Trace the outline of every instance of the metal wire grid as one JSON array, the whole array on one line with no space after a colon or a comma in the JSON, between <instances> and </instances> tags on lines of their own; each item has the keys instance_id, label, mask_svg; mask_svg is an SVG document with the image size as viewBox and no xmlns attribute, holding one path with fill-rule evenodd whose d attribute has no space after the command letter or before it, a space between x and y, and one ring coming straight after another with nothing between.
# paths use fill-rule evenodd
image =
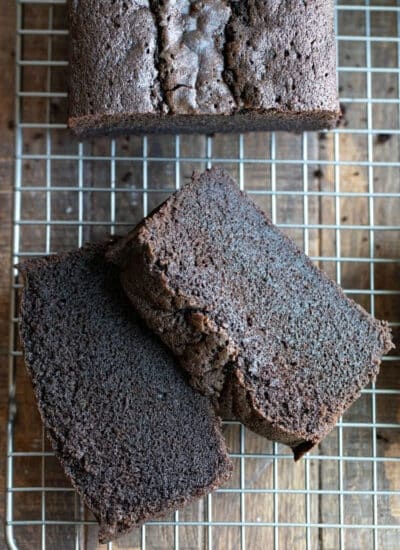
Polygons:
<instances>
[{"instance_id":1,"label":"metal wire grid","mask_svg":"<svg viewBox=\"0 0 400 550\"><path fill-rule=\"evenodd\" d=\"M339 50L343 44L363 50L365 64L340 65L339 74L365 78L365 94L352 94L342 98L343 105L365 108L365 121L353 128L342 126L327 136L333 152L331 156L315 155L317 137L311 133L296 137L273 134L256 137L266 143L264 155L249 154L255 136L154 138L99 140L97 144L67 143L63 113L53 109L66 101L65 88L58 88L53 74L67 66L65 57L57 56L57 40L67 41L63 1L18 0L17 5L16 90L16 142L13 263L22 258L55 252L78 245L100 233L123 231L158 202L180 184L193 168L224 164L234 173L240 186L271 212L272 220L289 232L322 267L334 266L331 275L344 285L343 271L349 263L367 277L368 285L353 284L345 290L379 316L378 299L397 300L400 293L398 287L383 288L375 284L376 269L400 264L398 249L383 257L375 254L382 235L400 237L399 217L378 220L376 204L383 200L400 201L400 186L376 191L375 174L383 168L395 176L400 166L400 156L380 159L377 155L377 140L399 139L398 118L392 125L377 126L375 106L394 107L397 118L400 111L400 2L342 3L336 7ZM231 485L206 498L191 515L180 511L165 520L150 523L130 537L107 548L203 548L214 549L315 548L398 548L400 529L400 450L395 438L399 433L399 416L387 421L380 420L378 402L385 408L400 398L400 387L396 373L400 356L386 357L382 369L391 373L385 386L366 388L354 415L343 418L325 444L305 457L300 465L292 465L291 456L284 447L261 440L234 422L225 423L238 473ZM18 390L24 384L23 365L17 341L17 307L20 284L14 271L12 275L9 381L10 411L8 426L7 472L7 537L10 548L89 548L94 540L88 534L94 523L66 482L49 483L47 476L52 455L43 432L20 449L21 433L29 421L37 432L37 419L30 419L31 405ZM396 66L373 66L373 49L376 44L393 45L397 52ZM365 187L354 191L341 186L342 170L353 167L366 172ZM368 234L366 254L343 254L343 242L348 233ZM343 200L365 200L366 216L358 223L343 219ZM373 17L383 13L396 22L396 35L373 35ZM394 97L377 95L373 80L379 73L396 81ZM365 144L361 158L347 158L342 141L346 135ZM364 20L363 33L341 33L341 23L358 14ZM314 201L331 201L334 219L315 217ZM328 231L334 247L315 251L314 234ZM248 475L257 460L269 481L249 482ZM315 186L315 174L322 170L331 171L332 187ZM32 120L27 118L24 102L39 101ZM369 479L367 484L351 473L365 466ZM31 60L28 46L40 44L37 51L45 54ZM381 446L382 433L390 433L391 449ZM382 470L391 472L390 483L382 485ZM60 213L55 198L65 197L65 210ZM390 318L394 332L400 325L399 318ZM121 167L134 166L127 174L121 176ZM31 482L31 467L37 471L36 482ZM291 204L303 212L297 220ZM27 168L37 163L41 168L30 173ZM285 143L299 149L293 156ZM332 519L327 511L331 505L336 509ZM66 503L68 519L59 503ZM192 529L192 540L184 531ZM154 173L164 175L156 181ZM285 180L293 173L293 182ZM359 446L351 445L359 437ZM31 72L36 67L39 77Z\"/></svg>"}]
</instances>

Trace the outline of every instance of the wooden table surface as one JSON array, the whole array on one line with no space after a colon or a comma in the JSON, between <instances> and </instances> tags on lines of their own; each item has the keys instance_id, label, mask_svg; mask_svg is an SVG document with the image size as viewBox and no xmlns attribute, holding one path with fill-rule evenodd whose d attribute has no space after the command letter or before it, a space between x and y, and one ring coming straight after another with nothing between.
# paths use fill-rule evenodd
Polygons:
<instances>
[{"instance_id":1,"label":"wooden table surface","mask_svg":"<svg viewBox=\"0 0 400 550\"><path fill-rule=\"evenodd\" d=\"M355 491L353 496L346 497L341 518L336 495L313 496L308 500L310 522L368 522L372 519L371 497L364 498L358 491L371 489L371 479L375 474L379 488L398 489L400 484L400 469L397 463L383 463L374 475L368 462L344 462L342 472L336 460L301 462L295 465L289 460L281 460L278 467L265 459L253 459L246 462L246 488L273 488L275 473L281 489L304 489L307 477L310 488L321 491L341 488ZM7 358L8 346L12 181L13 174L14 30L14 0L2 0L0 44L0 64L4 86L0 86L0 182L0 424L4 427L6 416ZM321 136L309 133L307 144L309 157L317 160L308 173L308 190L333 192L340 179L340 191L368 191L370 173L361 161L367 160L367 138L361 134L342 134L336 143L333 134ZM341 197L338 211L334 198L310 196L306 202L309 224L366 224L369 219L369 202L363 197ZM246 520L257 522L260 517L265 521L289 521L306 513L304 494L288 493L279 496L279 518L273 518L273 494L254 494L245 495ZM29 381L19 361L18 382L21 413L18 419L16 443L18 449L41 450L41 434ZM116 173L117 185L126 186L126 192L118 195L120 220L131 223L140 217L143 210L139 193L134 192L134 182L141 179L142 164L122 163ZM352 231L341 230L341 256L369 257L370 235L368 230ZM213 495L213 520L218 521L240 521L240 494L222 494ZM372 456L371 429L343 430L344 454ZM309 255L335 257L336 251L335 230L313 229L308 232ZM369 263L342 262L341 281L346 288L370 289ZM280 196L275 206L278 221L300 223L304 220L303 198L287 195ZM375 232L374 255L383 258L400 258L400 246L396 232ZM83 208L90 220L105 219L110 209L108 193L86 193ZM301 191L303 187L303 166L290 164L278 166L277 180L283 189ZM241 547L239 528L213 527L214 550L234 550ZM382 137L374 137L373 152L385 161L399 160L399 139L388 132ZM374 272L376 288L399 290L398 264L378 264ZM85 186L109 187L109 161L85 164ZM253 527L246 530L247 550L263 550L273 547L274 529ZM399 430L379 429L377 435L377 448L381 456L400 456ZM375 225L398 224L399 216L398 201L382 200L375 202ZM333 550L339 547L340 539L339 529L311 529L311 547ZM169 527L148 529L147 544L151 550L173 548L174 529ZM375 168L374 187L381 192L399 192L398 172L394 169ZM342 73L340 83L341 95L356 97L365 93L365 77L358 73ZM281 158L301 158L301 137L277 134L276 149ZM186 550L205 547L206 530L198 527L180 528L180 547ZM399 399L385 399L377 396L378 420L393 423L400 421ZM305 548L304 529L293 528L279 529L280 549ZM52 203L53 214L64 219L77 215L76 204L71 201L72 194L58 192ZM270 174L265 165L246 166L246 188L263 190ZM246 154L254 158L265 158L270 146L270 137L265 134L245 138ZM149 179L155 186L174 181L174 164L149 163ZM75 228L52 232L51 250L57 251L75 246L79 236ZM55 517L68 517L75 504L74 496L66 493L64 499L48 496L47 507ZM365 530L345 530L345 548L372 548L371 532ZM371 421L371 397L365 394L346 416L348 422ZM383 105L374 108L374 124L382 128L398 128L398 114ZM399 299L375 299L377 317L399 320ZM48 548L62 550L71 544L71 531L66 528L48 530ZM365 105L347 104L345 123L348 127L366 127ZM400 507L397 500L388 496L380 502L381 521L400 522ZM382 388L400 388L398 364L385 363L378 385ZM214 155L229 158L239 153L230 136L218 136L214 141ZM365 45L360 41L344 52L339 64L365 64ZM15 484L40 484L36 460L16 472ZM76 161L68 161L53 175L55 185L60 185L69 177L68 183L74 184L76 177ZM246 431L246 453L271 452L272 444ZM181 140L181 153L191 157L204 149L204 138L195 136ZM67 484L56 461L50 458L47 462L47 483L54 486ZM158 157L174 154L169 139L152 139L148 142L153 154ZM340 439L336 430L316 451L326 455L338 455ZM38 151L46 141L43 132L30 132L24 141L25 150ZM141 140L120 140L116 143L122 154L141 155ZM26 249L37 250L36 243L43 243L43 229L34 227L23 239ZM374 54L374 65L382 66L397 53L395 46L389 44ZM99 140L85 145L88 155L105 156L109 150L109 140ZM32 193L31 202L26 208L32 219L43 214L42 193ZM57 151L64 154L76 149L66 133L60 132L55 139ZM206 517L204 505L199 503L181 513L181 519L193 520ZM383 17L375 20L376 32L396 34L396 22ZM43 104L33 102L22 110L27 119L42 120ZM386 550L397 550L397 540L393 531L379 535L380 547ZM226 437L233 451L241 450L239 427L226 428ZM352 33L354 28L363 29L363 14L355 14L348 29L346 21L341 21L341 34ZM38 184L45 184L45 166L32 163L26 166ZM33 515L40 506L40 501L26 498L21 504L21 514ZM342 159L353 162L335 171L334 164L318 166L318 161L335 161L338 145ZM3 429L0 444L0 491L4 485L5 450ZM98 238L105 228L93 225L86 228L81 236L83 240ZM393 85L390 75L382 74L374 92L380 87L390 96ZM139 533L135 533L121 544L121 548L139 548ZM21 538L21 548L29 548L37 533L33 528ZM274 207L269 196L256 196L257 203L269 212ZM336 262L326 261L319 264L333 278L337 276ZM304 231L294 229L289 232L301 247L304 243ZM240 486L240 460L236 460L236 468L231 487ZM149 210L165 196L161 193L149 195ZM196 165L185 161L181 179L185 179ZM54 116L63 121L63 104L54 104ZM93 545L93 532L89 529L83 535L89 548ZM43 55L39 42L30 53L31 58ZM369 296L352 296L368 308ZM227 167L238 177L237 163ZM0 496L0 517L4 511L4 499Z\"/></svg>"},{"instance_id":2,"label":"wooden table surface","mask_svg":"<svg viewBox=\"0 0 400 550\"><path fill-rule=\"evenodd\" d=\"M13 164L14 142L14 100L15 46L15 4L13 0L3 0L0 12L0 71L1 75L0 98L0 519L3 523L4 514L5 458L5 432L7 408L8 345L9 321L9 299L11 243L12 199ZM5 545L3 529L0 529L0 549Z\"/></svg>"}]
</instances>

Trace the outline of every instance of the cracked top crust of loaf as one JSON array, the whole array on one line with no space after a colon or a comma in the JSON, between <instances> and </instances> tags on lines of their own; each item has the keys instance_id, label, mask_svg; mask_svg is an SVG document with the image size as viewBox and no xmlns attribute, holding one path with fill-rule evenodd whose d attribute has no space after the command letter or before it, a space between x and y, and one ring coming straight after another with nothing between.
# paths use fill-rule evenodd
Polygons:
<instances>
[{"instance_id":1,"label":"cracked top crust of loaf","mask_svg":"<svg viewBox=\"0 0 400 550\"><path fill-rule=\"evenodd\" d=\"M104 543L121 535L147 520L165 515L216 488L229 478L232 467L221 432L220 421L216 418L209 399L191 389L185 374L176 364L171 354L159 340L152 335L133 311L122 290L116 268L105 261L104 255L108 244L90 245L67 254L26 261L19 266L25 280L21 308L21 332L26 364L32 379L40 413L55 452L68 476L100 524L99 540Z\"/></svg>"},{"instance_id":2,"label":"cracked top crust of loaf","mask_svg":"<svg viewBox=\"0 0 400 550\"><path fill-rule=\"evenodd\" d=\"M70 61L69 126L79 134L126 131L145 132L187 132L277 129L296 130L332 127L336 122L340 112L337 95L336 58L332 0L316 0L308 3L298 0L250 0L246 2L223 0L133 0L109 2L105 0L69 0L71 38Z\"/></svg>"},{"instance_id":3,"label":"cracked top crust of loaf","mask_svg":"<svg viewBox=\"0 0 400 550\"><path fill-rule=\"evenodd\" d=\"M148 324L174 352L190 375L193 386L214 398L223 410L231 413L256 432L292 446L296 458L322 439L334 426L338 418L360 394L361 389L377 376L381 355L392 349L390 331L386 323L374 319L362 308L344 295L343 291L310 261L308 257L259 210L225 171L214 169L201 174L195 173L191 182L171 197L110 251L111 259L120 265L122 284L132 303Z\"/></svg>"}]
</instances>

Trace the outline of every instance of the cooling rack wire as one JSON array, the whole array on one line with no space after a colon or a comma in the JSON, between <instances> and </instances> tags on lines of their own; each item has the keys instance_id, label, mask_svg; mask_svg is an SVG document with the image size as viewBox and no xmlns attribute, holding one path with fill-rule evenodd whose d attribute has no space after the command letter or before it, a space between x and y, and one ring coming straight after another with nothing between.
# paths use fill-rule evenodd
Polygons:
<instances>
[{"instance_id":1,"label":"cooling rack wire","mask_svg":"<svg viewBox=\"0 0 400 550\"><path fill-rule=\"evenodd\" d=\"M108 233L123 233L187 180L193 170L216 165L226 167L261 207L353 298L378 317L388 319L399 345L400 309L400 158L399 154L400 80L400 2L392 1L341 2L336 8L340 97L345 116L337 131L299 136L283 134L263 134L102 139L83 144L70 139L65 128L67 45L65 1L18 0L17 5L16 70L16 141L13 258L15 264L23 258L67 250ZM226 422L224 428L235 465L235 475L227 487L162 521L151 522L117 542L102 548L208 550L373 549L397 550L400 546L400 357L397 350L384 360L378 381L363 391L361 399L345 414L329 437L295 466L286 448L257 437L235 422ZM17 335L19 279L15 271L12 275L12 315L10 323L7 507L7 536L10 549L96 549L96 526L61 471L45 439L23 363Z\"/></svg>"}]
</instances>

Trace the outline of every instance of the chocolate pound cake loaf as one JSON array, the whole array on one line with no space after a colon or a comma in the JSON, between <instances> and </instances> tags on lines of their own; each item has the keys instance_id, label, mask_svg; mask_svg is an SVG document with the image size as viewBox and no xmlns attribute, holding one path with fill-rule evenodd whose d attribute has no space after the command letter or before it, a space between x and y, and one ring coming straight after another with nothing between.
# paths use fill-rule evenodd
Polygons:
<instances>
[{"instance_id":1,"label":"chocolate pound cake loaf","mask_svg":"<svg viewBox=\"0 0 400 550\"><path fill-rule=\"evenodd\" d=\"M120 265L122 283L132 303L149 325L173 351L190 374L193 386L214 399L225 411L228 405L234 415L255 432L291 446L297 459L316 444L333 428L338 418L360 395L360 390L376 377L382 355L392 348L390 333L386 323L375 320L363 309L345 296L340 288L313 265L288 237L272 224L226 173L220 170L211 170L201 175L195 174L191 183L172 196L111 250L111 258Z\"/></svg>"},{"instance_id":2,"label":"chocolate pound cake loaf","mask_svg":"<svg viewBox=\"0 0 400 550\"><path fill-rule=\"evenodd\" d=\"M165 347L151 335L134 313L121 288L115 266L107 265L104 258L106 245L93 245L59 257L54 256L26 262L18 267L25 279L21 311L21 332L27 366L31 376L41 415L54 449L72 483L100 523L99 540L106 543L148 519L164 515L218 487L230 476L231 466L221 434L219 421L215 416L209 400L193 390Z\"/></svg>"},{"instance_id":3,"label":"chocolate pound cake loaf","mask_svg":"<svg viewBox=\"0 0 400 550\"><path fill-rule=\"evenodd\" d=\"M118 0L111 2L104 0L69 0L71 47L70 60L69 127L80 136L114 133L155 133L269 130L313 130L334 127L340 112L337 94L335 41L333 19L334 9L333 0L316 0L309 2L298 0L251 0L244 2L233 0L186 0L157 2L153 0Z\"/></svg>"}]
</instances>

